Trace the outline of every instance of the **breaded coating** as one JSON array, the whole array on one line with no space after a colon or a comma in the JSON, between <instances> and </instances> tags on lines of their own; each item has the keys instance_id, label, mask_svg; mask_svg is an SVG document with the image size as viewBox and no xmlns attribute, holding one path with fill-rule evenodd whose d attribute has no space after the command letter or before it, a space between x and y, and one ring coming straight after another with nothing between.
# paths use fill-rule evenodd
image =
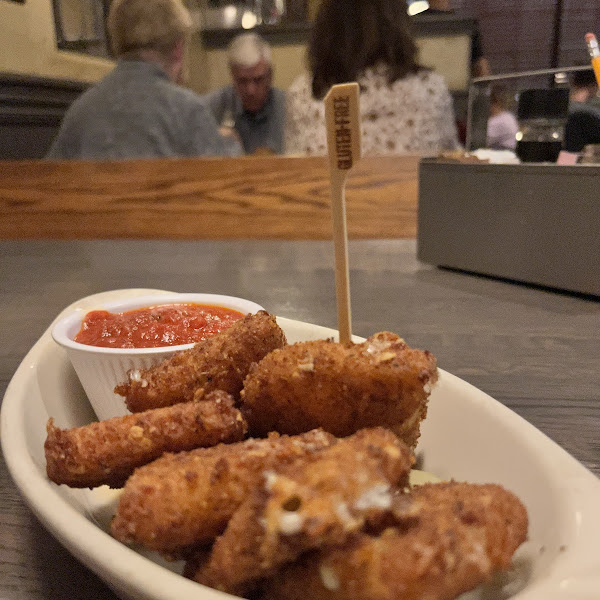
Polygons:
<instances>
[{"instance_id":1,"label":"breaded coating","mask_svg":"<svg viewBox=\"0 0 600 600\"><path fill-rule=\"evenodd\" d=\"M297 343L272 352L250 370L241 395L243 413L249 424L250 435L261 436L272 430L293 435L319 426L339 437L345 437L364 427L385 426L392 430L411 447L415 448L420 432L420 422L426 416L427 402L431 387L437 379L436 361L432 353L409 348L403 340L393 333L382 332L371 336L365 343L344 345L325 340Z\"/></svg>"},{"instance_id":2,"label":"breaded coating","mask_svg":"<svg viewBox=\"0 0 600 600\"><path fill-rule=\"evenodd\" d=\"M408 485L408 476L413 460L412 452L391 431L381 428L364 430L285 468L265 473L263 485L256 488L233 516L224 533L215 543L209 560L193 574L191 565L186 568L186 574L198 582L232 594L245 595L251 591L255 582L276 572L281 565L291 562L307 550L341 544L354 532L361 530L365 523L377 518L390 509L393 487Z\"/></svg>"},{"instance_id":3,"label":"breaded coating","mask_svg":"<svg viewBox=\"0 0 600 600\"><path fill-rule=\"evenodd\" d=\"M262 473L292 462L337 442L336 438L320 430L293 437L272 435L267 439L246 441L234 444L176 454L168 454L138 470L127 481L111 526L113 536L124 543L138 543L150 549L175 556L185 554L188 548L208 543L223 531L232 515L254 487L263 481Z\"/></svg>"},{"instance_id":4,"label":"breaded coating","mask_svg":"<svg viewBox=\"0 0 600 600\"><path fill-rule=\"evenodd\" d=\"M129 381L116 386L115 393L124 396L126 404L131 412L137 412L202 398L204 394L214 390L226 391L237 399L242 388L243 382L252 364L259 361L272 350L283 347L286 343L285 334L277 324L274 316L264 311L260 311L255 314L250 314L235 322L232 326L220 333L198 343L192 348L177 354L153 368L128 372Z\"/></svg>"},{"instance_id":5,"label":"breaded coating","mask_svg":"<svg viewBox=\"0 0 600 600\"><path fill-rule=\"evenodd\" d=\"M52 418L47 423L47 438L44 445L48 478L58 484L66 484L72 487L95 487L106 484L112 487L121 487L135 469L154 460L167 451L173 452L239 441L245 436L247 426L239 411L234 406L233 398L225 392L217 391L210 393L205 402L191 402L93 423L86 426L65 430L56 427Z\"/></svg>"},{"instance_id":6,"label":"breaded coating","mask_svg":"<svg viewBox=\"0 0 600 600\"><path fill-rule=\"evenodd\" d=\"M396 523L381 532L359 533L345 545L332 549L325 549L305 555L297 562L285 568L265 583L261 600L348 600L423 600L450 600L488 580L495 571L507 569L515 551L527 538L528 519L525 507L512 493L497 485L479 485L460 483L422 485L399 498L394 511Z\"/></svg>"}]
</instances>

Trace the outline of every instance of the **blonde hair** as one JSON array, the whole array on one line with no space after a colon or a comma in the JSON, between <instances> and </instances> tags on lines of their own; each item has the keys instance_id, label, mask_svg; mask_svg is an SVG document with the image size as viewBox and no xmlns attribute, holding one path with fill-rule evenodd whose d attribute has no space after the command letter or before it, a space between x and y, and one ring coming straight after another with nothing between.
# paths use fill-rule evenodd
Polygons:
<instances>
[{"instance_id":1,"label":"blonde hair","mask_svg":"<svg viewBox=\"0 0 600 600\"><path fill-rule=\"evenodd\" d=\"M153 50L165 56L169 55L179 41L183 39L190 33L192 26L192 20L189 12L180 0L113 0L110 9L107 24L112 49L115 56L121 56L125 54L134 54L141 50Z\"/></svg>"},{"instance_id":2,"label":"blonde hair","mask_svg":"<svg viewBox=\"0 0 600 600\"><path fill-rule=\"evenodd\" d=\"M229 66L250 67L256 66L262 59L270 66L272 62L270 45L256 33L247 33L236 36L229 45L228 54Z\"/></svg>"}]
</instances>

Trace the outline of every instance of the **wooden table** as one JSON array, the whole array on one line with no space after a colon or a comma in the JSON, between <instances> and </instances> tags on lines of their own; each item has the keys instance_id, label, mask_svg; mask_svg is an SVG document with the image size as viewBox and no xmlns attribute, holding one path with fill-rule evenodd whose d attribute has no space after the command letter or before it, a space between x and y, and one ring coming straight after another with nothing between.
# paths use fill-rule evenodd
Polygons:
<instances>
[{"instance_id":1,"label":"wooden table","mask_svg":"<svg viewBox=\"0 0 600 600\"><path fill-rule=\"evenodd\" d=\"M416 262L414 241L372 241L353 241L350 246L354 332L364 336L383 328L401 333L411 345L432 350L438 358L440 366L484 390L529 420L600 476L600 302L432 268ZM218 242L116 241L6 241L0 243L0 332L0 390L1 394L24 355L60 310L79 297L105 290L129 287L150 287L182 291L207 291L249 297L279 315L334 327L336 323L331 243L323 242L237 241ZM4 600L108 600L116 598L109 589L71 556L39 525L22 501L2 462L0 466L0 597Z\"/></svg>"},{"instance_id":2,"label":"wooden table","mask_svg":"<svg viewBox=\"0 0 600 600\"><path fill-rule=\"evenodd\" d=\"M303 239L326 240L331 238L331 220L328 161L326 157L255 156L240 158L193 158L97 162L93 161L28 161L0 162L0 239L106 239L110 238L175 239ZM352 170L346 186L348 234L352 238L411 238L416 236L419 156L414 155L363 158Z\"/></svg>"}]
</instances>

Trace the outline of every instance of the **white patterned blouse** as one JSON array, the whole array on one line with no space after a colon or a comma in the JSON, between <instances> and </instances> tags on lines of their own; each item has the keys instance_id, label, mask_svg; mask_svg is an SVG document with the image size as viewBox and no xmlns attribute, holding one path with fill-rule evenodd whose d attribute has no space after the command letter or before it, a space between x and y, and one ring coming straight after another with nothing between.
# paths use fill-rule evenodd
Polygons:
<instances>
[{"instance_id":1,"label":"white patterned blouse","mask_svg":"<svg viewBox=\"0 0 600 600\"><path fill-rule=\"evenodd\" d=\"M367 69L359 80L361 88L360 101L362 128L362 155L369 156L409 153L436 153L443 150L453 150L459 147L452 100L443 77L429 70L423 70L388 85L385 67L380 66ZM287 102L285 136L285 150L287 154L323 155L327 152L323 102L315 100L312 96L310 75L304 73L294 81L287 92Z\"/></svg>"}]
</instances>

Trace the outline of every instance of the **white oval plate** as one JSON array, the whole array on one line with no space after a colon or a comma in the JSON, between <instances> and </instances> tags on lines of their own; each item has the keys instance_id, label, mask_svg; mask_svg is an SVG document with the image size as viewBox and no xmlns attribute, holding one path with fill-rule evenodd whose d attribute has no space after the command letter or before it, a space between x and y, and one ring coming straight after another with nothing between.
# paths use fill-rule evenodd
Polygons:
<instances>
[{"instance_id":1,"label":"white oval plate","mask_svg":"<svg viewBox=\"0 0 600 600\"><path fill-rule=\"evenodd\" d=\"M478 591L477 597L497 600L513 595L521 600L588 600L600 597L600 480L543 434L517 415L481 391L442 370L439 381L430 398L428 416L423 426L418 452L423 461L422 468L441 477L467 481L500 483L517 494L527 506L530 517L530 539L518 552L513 573L503 583ZM96 573L121 597L130 599L173 600L190 597L200 600L214 600L232 597L187 580L178 574L180 563L166 563L154 554L143 555L114 540L107 531L119 492L104 487L93 490L74 490L51 483L46 477L43 447L46 421L51 415L60 427L80 426L94 420L94 415L64 350L52 341L49 329L27 354L8 386L2 406L0 437L5 458L12 477L31 509L49 531L76 557ZM290 342L336 336L333 330L279 317L279 321ZM138 294L141 290L118 290L85 298L68 307L64 312ZM161 293L157 290L142 290L147 293Z\"/></svg>"}]
</instances>

